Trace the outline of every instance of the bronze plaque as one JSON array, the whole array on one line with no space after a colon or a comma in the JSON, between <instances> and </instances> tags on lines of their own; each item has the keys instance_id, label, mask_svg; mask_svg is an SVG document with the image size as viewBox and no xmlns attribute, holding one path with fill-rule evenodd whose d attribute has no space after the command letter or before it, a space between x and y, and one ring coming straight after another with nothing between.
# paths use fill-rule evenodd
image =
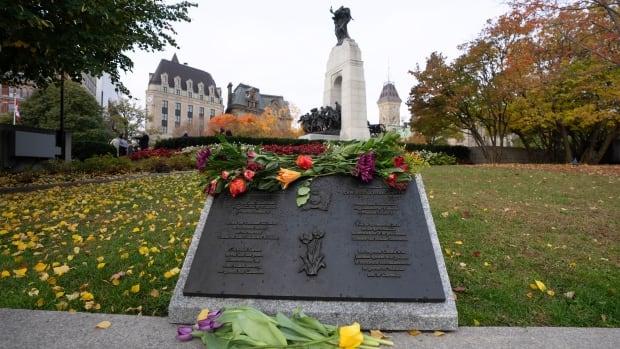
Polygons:
<instances>
[{"instance_id":1,"label":"bronze plaque","mask_svg":"<svg viewBox=\"0 0 620 349\"><path fill-rule=\"evenodd\" d=\"M380 180L364 183L353 177L330 176L317 178L311 184L311 199L302 208L296 205L297 187L293 186L283 191L271 192L251 191L233 198L227 193L221 194L213 200L190 270L184 289L184 296L233 297L373 301L413 301L444 302L445 296L419 192L415 182L411 182L405 192L393 189Z\"/></svg>"}]
</instances>

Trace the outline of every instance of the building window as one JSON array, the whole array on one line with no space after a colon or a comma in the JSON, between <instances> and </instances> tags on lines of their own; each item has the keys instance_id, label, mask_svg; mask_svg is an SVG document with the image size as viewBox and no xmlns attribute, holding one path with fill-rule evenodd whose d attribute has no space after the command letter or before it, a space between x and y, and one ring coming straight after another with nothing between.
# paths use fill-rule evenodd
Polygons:
<instances>
[{"instance_id":1,"label":"building window","mask_svg":"<svg viewBox=\"0 0 620 349\"><path fill-rule=\"evenodd\" d=\"M215 101L215 99L212 95L210 98L211 103L214 103Z\"/></svg>"},{"instance_id":2,"label":"building window","mask_svg":"<svg viewBox=\"0 0 620 349\"><path fill-rule=\"evenodd\" d=\"M169 92L168 91L167 87L163 87L163 92L165 93Z\"/></svg>"},{"instance_id":3,"label":"building window","mask_svg":"<svg viewBox=\"0 0 620 349\"><path fill-rule=\"evenodd\" d=\"M192 98L193 95L191 91L189 92L188 93L188 97L191 98Z\"/></svg>"},{"instance_id":4,"label":"building window","mask_svg":"<svg viewBox=\"0 0 620 349\"><path fill-rule=\"evenodd\" d=\"M200 100L203 100L204 99L204 95L200 94L199 97Z\"/></svg>"},{"instance_id":5,"label":"building window","mask_svg":"<svg viewBox=\"0 0 620 349\"><path fill-rule=\"evenodd\" d=\"M205 111L204 107L200 107L199 110L199 117L200 119L204 119Z\"/></svg>"},{"instance_id":6,"label":"building window","mask_svg":"<svg viewBox=\"0 0 620 349\"><path fill-rule=\"evenodd\" d=\"M187 116L189 123L191 123L191 121L193 118L193 105L188 105Z\"/></svg>"},{"instance_id":7,"label":"building window","mask_svg":"<svg viewBox=\"0 0 620 349\"><path fill-rule=\"evenodd\" d=\"M212 119L215 115L215 109L210 109L210 119Z\"/></svg>"},{"instance_id":8,"label":"building window","mask_svg":"<svg viewBox=\"0 0 620 349\"><path fill-rule=\"evenodd\" d=\"M167 125L163 126L165 125L162 125L162 134L166 134L168 133L168 129Z\"/></svg>"},{"instance_id":9,"label":"building window","mask_svg":"<svg viewBox=\"0 0 620 349\"><path fill-rule=\"evenodd\" d=\"M180 89L176 89L175 91L176 95L180 95L181 94L181 90Z\"/></svg>"},{"instance_id":10,"label":"building window","mask_svg":"<svg viewBox=\"0 0 620 349\"><path fill-rule=\"evenodd\" d=\"M162 86L168 86L168 75L164 73L165 74L161 74L161 80ZM165 90L165 87L164 88Z\"/></svg>"},{"instance_id":11,"label":"building window","mask_svg":"<svg viewBox=\"0 0 620 349\"><path fill-rule=\"evenodd\" d=\"M162 114L162 121L166 121L166 123L168 119L168 115L169 114L166 113Z\"/></svg>"},{"instance_id":12,"label":"building window","mask_svg":"<svg viewBox=\"0 0 620 349\"><path fill-rule=\"evenodd\" d=\"M176 103L175 110L175 127L180 127L181 119L181 103Z\"/></svg>"},{"instance_id":13,"label":"building window","mask_svg":"<svg viewBox=\"0 0 620 349\"><path fill-rule=\"evenodd\" d=\"M162 102L162 114L168 114L168 101L164 100Z\"/></svg>"}]
</instances>

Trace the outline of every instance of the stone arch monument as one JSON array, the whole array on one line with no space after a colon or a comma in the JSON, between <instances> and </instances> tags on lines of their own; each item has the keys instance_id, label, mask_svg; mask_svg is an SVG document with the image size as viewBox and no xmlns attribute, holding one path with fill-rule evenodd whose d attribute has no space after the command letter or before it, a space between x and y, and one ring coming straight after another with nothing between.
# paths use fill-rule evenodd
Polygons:
<instances>
[{"instance_id":1,"label":"stone arch monument","mask_svg":"<svg viewBox=\"0 0 620 349\"><path fill-rule=\"evenodd\" d=\"M340 104L341 112L341 123L340 140L366 140L370 138L370 134L367 124L366 95L364 72L361 51L356 42L349 37L346 26L352 18L349 9L342 6L334 12L330 7L334 22L336 35L338 42L331 50L326 68L323 101L323 105L336 108L336 103Z\"/></svg>"}]
</instances>

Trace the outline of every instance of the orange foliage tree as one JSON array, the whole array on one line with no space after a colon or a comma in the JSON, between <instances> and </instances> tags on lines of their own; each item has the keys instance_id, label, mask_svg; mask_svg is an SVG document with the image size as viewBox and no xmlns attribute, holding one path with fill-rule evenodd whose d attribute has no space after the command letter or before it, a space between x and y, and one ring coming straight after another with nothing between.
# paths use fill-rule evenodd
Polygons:
<instances>
[{"instance_id":1,"label":"orange foliage tree","mask_svg":"<svg viewBox=\"0 0 620 349\"><path fill-rule=\"evenodd\" d=\"M263 113L259 116L252 114L245 114L238 117L231 114L221 114L208 121L207 135L214 135L222 132L226 133L230 132L233 136L252 137L279 138L295 138L301 135L300 131L292 128L291 122L292 118L284 111L286 108L274 112L271 108L267 107Z\"/></svg>"}]
</instances>

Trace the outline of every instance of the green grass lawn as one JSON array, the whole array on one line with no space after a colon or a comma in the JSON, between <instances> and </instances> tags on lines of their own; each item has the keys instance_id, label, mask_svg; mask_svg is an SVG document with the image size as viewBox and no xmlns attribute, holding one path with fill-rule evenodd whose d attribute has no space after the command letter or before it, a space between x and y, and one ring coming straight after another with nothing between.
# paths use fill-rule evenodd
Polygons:
<instances>
[{"instance_id":1,"label":"green grass lawn","mask_svg":"<svg viewBox=\"0 0 620 349\"><path fill-rule=\"evenodd\" d=\"M620 271L620 176L557 171L473 166L438 166L423 170L423 177L457 303L460 326L620 326ZM166 316L169 301L205 199L199 174L191 173L0 195L0 307L154 315ZM531 288L537 280L546 286L545 291Z\"/></svg>"}]
</instances>

